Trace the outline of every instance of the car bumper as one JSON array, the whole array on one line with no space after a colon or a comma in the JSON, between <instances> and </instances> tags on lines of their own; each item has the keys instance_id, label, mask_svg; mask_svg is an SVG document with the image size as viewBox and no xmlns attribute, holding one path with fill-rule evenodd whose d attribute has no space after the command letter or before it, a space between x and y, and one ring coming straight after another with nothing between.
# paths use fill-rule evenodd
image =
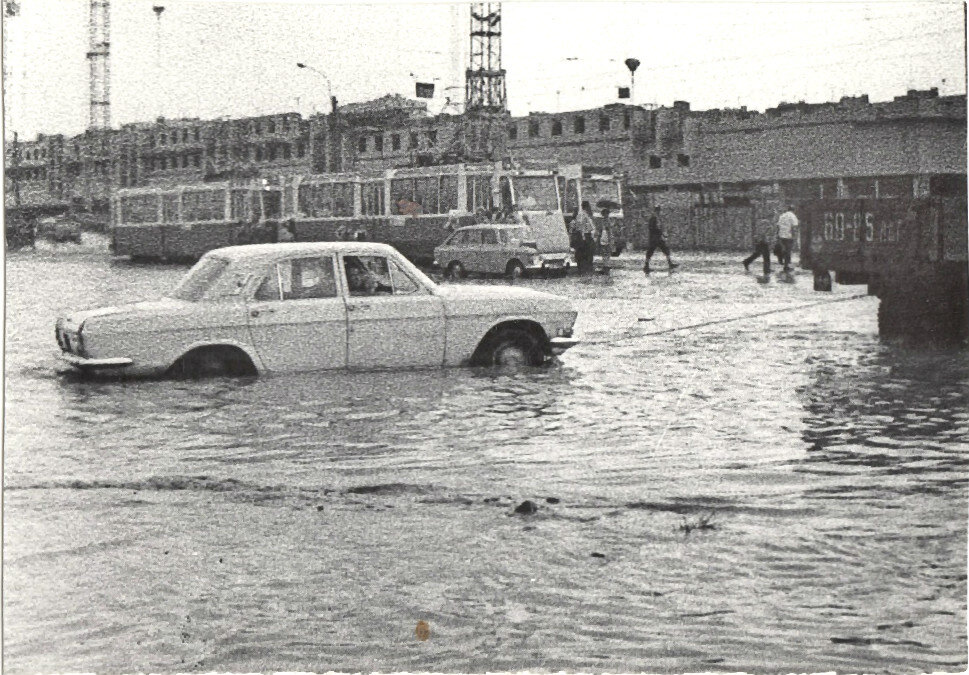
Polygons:
<instances>
[{"instance_id":1,"label":"car bumper","mask_svg":"<svg viewBox=\"0 0 969 675\"><path fill-rule=\"evenodd\" d=\"M545 271L564 270L572 267L575 263L571 257L565 257L563 258L553 258L532 260L530 264L526 265L526 271Z\"/></svg>"},{"instance_id":2,"label":"car bumper","mask_svg":"<svg viewBox=\"0 0 969 675\"><path fill-rule=\"evenodd\" d=\"M568 349L578 344L579 340L575 338L567 337L556 337L550 339L550 345L552 353L556 355L559 355L563 353Z\"/></svg>"},{"instance_id":3,"label":"car bumper","mask_svg":"<svg viewBox=\"0 0 969 675\"><path fill-rule=\"evenodd\" d=\"M114 370L130 366L134 361L130 358L120 357L96 359L83 357L75 354L64 352L60 352L58 356L64 361L76 368L87 371L104 370Z\"/></svg>"}]
</instances>

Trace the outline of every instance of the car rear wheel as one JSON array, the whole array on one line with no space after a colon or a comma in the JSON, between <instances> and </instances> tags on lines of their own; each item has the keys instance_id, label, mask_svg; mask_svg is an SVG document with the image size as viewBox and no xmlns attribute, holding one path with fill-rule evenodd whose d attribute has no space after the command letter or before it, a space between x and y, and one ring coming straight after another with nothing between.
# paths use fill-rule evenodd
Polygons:
<instances>
[{"instance_id":1,"label":"car rear wheel","mask_svg":"<svg viewBox=\"0 0 969 675\"><path fill-rule=\"evenodd\" d=\"M516 280L522 278L525 273L525 269L521 262L517 260L510 260L506 267L506 275L511 279Z\"/></svg>"},{"instance_id":2,"label":"car rear wheel","mask_svg":"<svg viewBox=\"0 0 969 675\"><path fill-rule=\"evenodd\" d=\"M457 261L452 261L447 269L447 276L452 279L460 279L466 277L466 272L461 262Z\"/></svg>"},{"instance_id":3,"label":"car rear wheel","mask_svg":"<svg viewBox=\"0 0 969 675\"><path fill-rule=\"evenodd\" d=\"M497 367L516 367L541 365L544 360L544 355L536 339L528 332L518 329L506 329L496 335L490 348L489 357L490 364Z\"/></svg>"}]
</instances>

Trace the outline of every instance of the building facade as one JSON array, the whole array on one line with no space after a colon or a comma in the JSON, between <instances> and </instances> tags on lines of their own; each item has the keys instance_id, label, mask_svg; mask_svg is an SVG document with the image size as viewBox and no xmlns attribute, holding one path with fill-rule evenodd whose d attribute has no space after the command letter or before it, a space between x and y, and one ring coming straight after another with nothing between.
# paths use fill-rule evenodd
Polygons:
<instances>
[{"instance_id":1,"label":"building facade","mask_svg":"<svg viewBox=\"0 0 969 675\"><path fill-rule=\"evenodd\" d=\"M179 119L126 125L117 130L90 131L73 138L50 136L7 144L5 204L65 203L93 211L106 209L108 195L114 188L340 171L365 171L471 160L511 158L517 160L609 166L626 175L628 214L635 219L653 205L665 206L671 238L680 246L742 247L747 237L718 240L716 230L732 219L768 217L786 202L823 197L879 197L966 193L966 96L939 96L937 90L910 91L887 102L870 102L867 96L842 98L839 102L782 104L762 113L741 108L692 111L687 101L656 109L615 103L599 108L558 113L428 116L425 103L394 96L339 107L336 113L305 118L295 113L217 120Z\"/></svg>"}]
</instances>

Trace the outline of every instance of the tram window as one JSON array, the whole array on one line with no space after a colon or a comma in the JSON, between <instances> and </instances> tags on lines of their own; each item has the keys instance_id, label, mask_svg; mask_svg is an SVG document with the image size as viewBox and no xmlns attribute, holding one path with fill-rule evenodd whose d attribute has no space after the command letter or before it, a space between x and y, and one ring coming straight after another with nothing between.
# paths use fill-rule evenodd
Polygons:
<instances>
[{"instance_id":1,"label":"tram window","mask_svg":"<svg viewBox=\"0 0 969 675\"><path fill-rule=\"evenodd\" d=\"M383 182L379 183L368 183L363 185L363 215L384 215L384 203Z\"/></svg>"},{"instance_id":2,"label":"tram window","mask_svg":"<svg viewBox=\"0 0 969 675\"><path fill-rule=\"evenodd\" d=\"M458 180L456 176L451 175L441 176L440 189L440 213L447 213L458 208Z\"/></svg>"},{"instance_id":3,"label":"tram window","mask_svg":"<svg viewBox=\"0 0 969 675\"><path fill-rule=\"evenodd\" d=\"M394 206L395 212L399 214L403 213L400 205L408 204L414 201L414 179L410 178L403 178L401 179L395 179L391 180L391 202Z\"/></svg>"},{"instance_id":4,"label":"tram window","mask_svg":"<svg viewBox=\"0 0 969 675\"><path fill-rule=\"evenodd\" d=\"M333 185L333 216L346 217L354 215L354 201L355 185L351 183L337 183Z\"/></svg>"},{"instance_id":5,"label":"tram window","mask_svg":"<svg viewBox=\"0 0 969 675\"><path fill-rule=\"evenodd\" d=\"M509 179L506 177L500 177L500 184L501 206L506 209L510 208L513 204L511 188Z\"/></svg>"},{"instance_id":6,"label":"tram window","mask_svg":"<svg viewBox=\"0 0 969 675\"><path fill-rule=\"evenodd\" d=\"M438 213L438 178L435 176L431 177L419 178L415 180L415 201L421 205L423 213L430 214Z\"/></svg>"},{"instance_id":7,"label":"tram window","mask_svg":"<svg viewBox=\"0 0 969 675\"><path fill-rule=\"evenodd\" d=\"M177 222L178 218L178 210L179 194L164 194L162 197L162 222Z\"/></svg>"}]
</instances>

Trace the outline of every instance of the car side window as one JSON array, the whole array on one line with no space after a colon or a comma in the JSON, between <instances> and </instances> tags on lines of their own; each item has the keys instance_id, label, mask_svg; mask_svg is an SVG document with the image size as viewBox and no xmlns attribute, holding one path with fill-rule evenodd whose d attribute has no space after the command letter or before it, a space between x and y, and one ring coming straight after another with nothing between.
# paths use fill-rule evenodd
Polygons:
<instances>
[{"instance_id":1,"label":"car side window","mask_svg":"<svg viewBox=\"0 0 969 675\"><path fill-rule=\"evenodd\" d=\"M291 282L289 290L283 289L283 299L312 299L336 297L337 292L331 256L295 259L278 264L281 265L290 264L290 277Z\"/></svg>"},{"instance_id":2,"label":"car side window","mask_svg":"<svg viewBox=\"0 0 969 675\"><path fill-rule=\"evenodd\" d=\"M394 295L409 295L418 294L422 288L419 284L409 277L397 263L389 260L390 272L393 288Z\"/></svg>"},{"instance_id":3,"label":"car side window","mask_svg":"<svg viewBox=\"0 0 969 675\"><path fill-rule=\"evenodd\" d=\"M278 276L276 267L275 265L270 268L268 276L261 283L254 296L254 300L264 301L281 300Z\"/></svg>"},{"instance_id":4,"label":"car side window","mask_svg":"<svg viewBox=\"0 0 969 675\"><path fill-rule=\"evenodd\" d=\"M312 257L281 261L272 266L267 277L258 288L255 295L255 300L273 300L314 299L336 297L337 291L332 256Z\"/></svg>"},{"instance_id":5,"label":"car side window","mask_svg":"<svg viewBox=\"0 0 969 675\"><path fill-rule=\"evenodd\" d=\"M493 230L481 230L482 243L485 245L496 245L498 242L497 237L497 233Z\"/></svg>"},{"instance_id":6,"label":"car side window","mask_svg":"<svg viewBox=\"0 0 969 675\"><path fill-rule=\"evenodd\" d=\"M347 285L351 296L363 296L388 295L393 293L393 284L391 278L387 259L381 256L362 256L348 255L343 257Z\"/></svg>"}]
</instances>

